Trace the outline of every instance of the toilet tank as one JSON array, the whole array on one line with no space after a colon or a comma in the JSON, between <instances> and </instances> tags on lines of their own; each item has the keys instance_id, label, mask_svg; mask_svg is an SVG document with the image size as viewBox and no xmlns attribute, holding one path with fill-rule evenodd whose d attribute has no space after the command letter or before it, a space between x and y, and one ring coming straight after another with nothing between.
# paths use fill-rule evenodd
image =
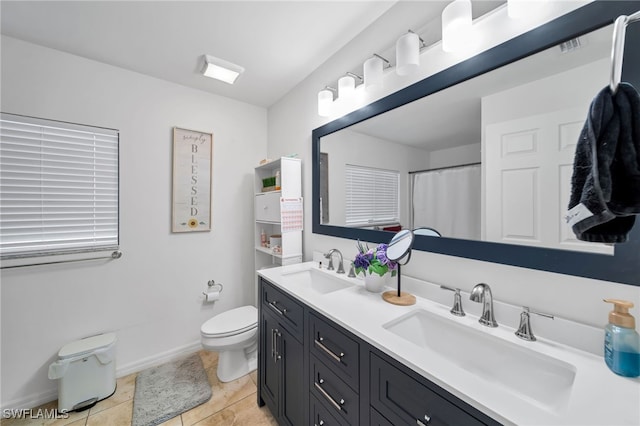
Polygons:
<instances>
[{"instance_id":1,"label":"toilet tank","mask_svg":"<svg viewBox=\"0 0 640 426\"><path fill-rule=\"evenodd\" d=\"M116 389L115 366L115 355L116 337L115 333L105 333L68 343L59 350L57 360L49 366L49 379L58 379L58 409L70 411L89 408L99 401L112 395Z\"/></svg>"}]
</instances>

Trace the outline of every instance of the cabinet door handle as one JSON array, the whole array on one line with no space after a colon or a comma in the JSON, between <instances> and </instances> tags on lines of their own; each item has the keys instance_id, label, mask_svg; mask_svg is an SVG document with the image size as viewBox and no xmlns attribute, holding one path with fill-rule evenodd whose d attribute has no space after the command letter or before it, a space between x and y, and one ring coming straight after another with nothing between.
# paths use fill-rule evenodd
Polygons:
<instances>
[{"instance_id":1,"label":"cabinet door handle","mask_svg":"<svg viewBox=\"0 0 640 426\"><path fill-rule=\"evenodd\" d=\"M318 382L314 382L315 387L319 390L324 397L338 410L342 410L342 405L346 402L342 398L339 403L334 400L322 387ZM320 383L322 383L325 381L322 379L320 379Z\"/></svg>"},{"instance_id":2,"label":"cabinet door handle","mask_svg":"<svg viewBox=\"0 0 640 426\"><path fill-rule=\"evenodd\" d=\"M320 420L319 423L314 423L314 426L322 426L324 425L324 421L322 420Z\"/></svg>"},{"instance_id":3,"label":"cabinet door handle","mask_svg":"<svg viewBox=\"0 0 640 426\"><path fill-rule=\"evenodd\" d=\"M271 333L271 356L273 360L275 360L276 354L276 350L275 346L276 334L275 336L276 330L272 328Z\"/></svg>"},{"instance_id":4,"label":"cabinet door handle","mask_svg":"<svg viewBox=\"0 0 640 426\"><path fill-rule=\"evenodd\" d=\"M274 310L278 313L284 317L287 311L286 309L280 309L275 305L279 302L275 301L273 302L268 302L268 305Z\"/></svg>"},{"instance_id":5,"label":"cabinet door handle","mask_svg":"<svg viewBox=\"0 0 640 426\"><path fill-rule=\"evenodd\" d=\"M341 360L344 355L342 352L338 355L325 346L322 342L324 339L323 337L319 337L319 339L315 339L314 341L316 345L324 351L337 362L341 362Z\"/></svg>"},{"instance_id":6,"label":"cabinet door handle","mask_svg":"<svg viewBox=\"0 0 640 426\"><path fill-rule=\"evenodd\" d=\"M282 334L276 328L276 361L281 359L283 354L281 354L281 350L280 348L282 345L282 340L281 338Z\"/></svg>"},{"instance_id":7,"label":"cabinet door handle","mask_svg":"<svg viewBox=\"0 0 640 426\"><path fill-rule=\"evenodd\" d=\"M425 414L424 418L425 422L423 422L419 419L416 420L418 426L425 426L429 423L431 419L430 416L429 416Z\"/></svg>"}]
</instances>

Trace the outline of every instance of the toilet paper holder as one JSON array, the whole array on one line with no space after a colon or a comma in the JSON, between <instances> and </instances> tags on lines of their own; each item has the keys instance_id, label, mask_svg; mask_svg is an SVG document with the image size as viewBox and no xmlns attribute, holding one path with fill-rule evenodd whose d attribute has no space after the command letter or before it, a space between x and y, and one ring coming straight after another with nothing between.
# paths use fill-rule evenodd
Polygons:
<instances>
[{"instance_id":1,"label":"toilet paper holder","mask_svg":"<svg viewBox=\"0 0 640 426\"><path fill-rule=\"evenodd\" d=\"M208 286L207 291L203 292L205 302L212 302L218 300L221 293L223 289L223 285L221 283L217 283L213 280L209 280L207 284Z\"/></svg>"},{"instance_id":2,"label":"toilet paper holder","mask_svg":"<svg viewBox=\"0 0 640 426\"><path fill-rule=\"evenodd\" d=\"M223 285L220 283L215 283L215 281L213 280L209 280L207 284L209 289L209 291L215 291L222 292L223 288Z\"/></svg>"}]
</instances>

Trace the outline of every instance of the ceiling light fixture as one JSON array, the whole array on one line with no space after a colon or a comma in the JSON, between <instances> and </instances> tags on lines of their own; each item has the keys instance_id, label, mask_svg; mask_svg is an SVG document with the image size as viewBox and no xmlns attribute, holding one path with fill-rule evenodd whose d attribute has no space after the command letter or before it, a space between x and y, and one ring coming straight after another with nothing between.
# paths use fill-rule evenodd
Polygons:
<instances>
[{"instance_id":1,"label":"ceiling light fixture","mask_svg":"<svg viewBox=\"0 0 640 426\"><path fill-rule=\"evenodd\" d=\"M366 60L363 65L364 82L365 90L369 91L383 86L383 72L386 64L387 68L391 67L390 62L386 59L379 55L374 53L372 57Z\"/></svg>"},{"instance_id":2,"label":"ceiling light fixture","mask_svg":"<svg viewBox=\"0 0 640 426\"><path fill-rule=\"evenodd\" d=\"M240 66L224 60L208 55L203 55L204 59L204 65L201 72L205 76L219 80L229 84L234 84L238 77L244 72L244 68Z\"/></svg>"},{"instance_id":3,"label":"ceiling light fixture","mask_svg":"<svg viewBox=\"0 0 640 426\"><path fill-rule=\"evenodd\" d=\"M455 0L447 6L442 13L442 47L445 52L453 52L463 50L468 44L472 26L472 8L470 0Z\"/></svg>"},{"instance_id":4,"label":"ceiling light fixture","mask_svg":"<svg viewBox=\"0 0 640 426\"><path fill-rule=\"evenodd\" d=\"M425 46L425 42L417 34L410 30L396 41L396 71L398 75L403 76L409 75L418 69L420 62L419 56L421 48Z\"/></svg>"}]
</instances>

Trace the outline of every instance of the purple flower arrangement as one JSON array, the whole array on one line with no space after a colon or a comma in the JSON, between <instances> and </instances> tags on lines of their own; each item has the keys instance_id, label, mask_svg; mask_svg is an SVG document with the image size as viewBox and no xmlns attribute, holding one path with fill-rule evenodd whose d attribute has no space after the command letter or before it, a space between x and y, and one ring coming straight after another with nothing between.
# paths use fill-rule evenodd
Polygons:
<instances>
[{"instance_id":1,"label":"purple flower arrangement","mask_svg":"<svg viewBox=\"0 0 640 426\"><path fill-rule=\"evenodd\" d=\"M375 273L382 276L390 271L392 276L395 276L397 268L397 263L389 260L386 254L388 245L383 243L378 245L375 249L370 249L365 244L365 246L358 240L358 251L359 251L354 260L354 266L357 274L362 272L365 276L367 272L371 275Z\"/></svg>"}]
</instances>

